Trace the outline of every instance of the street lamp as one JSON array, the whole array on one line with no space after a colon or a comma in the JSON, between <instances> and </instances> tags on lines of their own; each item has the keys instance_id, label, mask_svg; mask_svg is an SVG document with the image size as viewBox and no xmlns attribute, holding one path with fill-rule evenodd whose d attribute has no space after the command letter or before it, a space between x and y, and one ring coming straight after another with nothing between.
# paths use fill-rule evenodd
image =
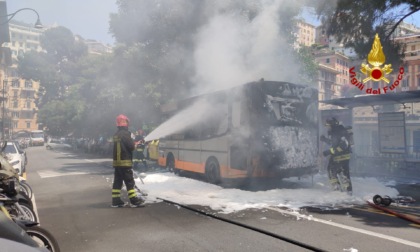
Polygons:
<instances>
[{"instance_id":1,"label":"street lamp","mask_svg":"<svg viewBox=\"0 0 420 252\"><path fill-rule=\"evenodd\" d=\"M35 10L31 8L22 8L10 14L3 16L4 17L8 17L7 21L4 22L0 24L1 25L3 25L7 23L19 12L25 10L30 10L34 12L37 16L37 20L34 26L34 27L38 29L42 29L43 27L43 26L40 21L39 13Z\"/></svg>"}]
</instances>

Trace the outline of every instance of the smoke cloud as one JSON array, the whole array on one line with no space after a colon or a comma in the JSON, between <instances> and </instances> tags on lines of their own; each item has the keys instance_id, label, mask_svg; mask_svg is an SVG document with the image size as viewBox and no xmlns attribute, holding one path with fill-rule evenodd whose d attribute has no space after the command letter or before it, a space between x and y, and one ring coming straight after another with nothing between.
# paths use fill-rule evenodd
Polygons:
<instances>
[{"instance_id":1,"label":"smoke cloud","mask_svg":"<svg viewBox=\"0 0 420 252\"><path fill-rule=\"evenodd\" d=\"M191 91L191 95L201 94L213 91L232 87L263 78L267 80L296 82L300 69L292 56L291 46L285 39L286 35L281 26L279 13L286 4L286 0L265 0L263 1L213 1L205 5L206 9L202 11L208 16L207 20L195 36L193 54L195 74L192 79L194 86ZM163 132L167 135L172 133L191 124L194 120L184 120L193 114L198 115L205 113L205 107L193 105L161 125L145 139L151 140L163 137ZM237 5L239 8L228 8ZM225 11L228 9L234 9L234 11ZM253 18L249 18L251 11ZM290 1L286 5L290 7Z\"/></svg>"},{"instance_id":2,"label":"smoke cloud","mask_svg":"<svg viewBox=\"0 0 420 252\"><path fill-rule=\"evenodd\" d=\"M285 40L285 35L281 29L279 13L285 1L281 0L275 1L261 1L257 8L257 15L250 21L247 15L235 12L221 13L210 18L208 23L199 31L196 37L196 48L194 52L194 57L196 72L193 82L197 84L196 91L201 92L240 85L244 83L263 78L267 80L286 81L294 81L299 71L299 66L295 63L291 53L291 46Z\"/></svg>"}]
</instances>

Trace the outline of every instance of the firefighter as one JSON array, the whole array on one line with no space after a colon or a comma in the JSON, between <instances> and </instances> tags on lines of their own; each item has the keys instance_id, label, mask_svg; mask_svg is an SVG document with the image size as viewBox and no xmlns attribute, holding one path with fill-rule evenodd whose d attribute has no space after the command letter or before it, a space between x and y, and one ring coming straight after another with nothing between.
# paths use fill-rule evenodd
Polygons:
<instances>
[{"instance_id":1,"label":"firefighter","mask_svg":"<svg viewBox=\"0 0 420 252\"><path fill-rule=\"evenodd\" d=\"M133 157L134 169L139 169L139 165L140 161L143 165L143 167L146 171L148 168L148 167L144 153L146 145L144 138L141 131L139 130L134 140L135 144L135 149L133 153Z\"/></svg>"},{"instance_id":2,"label":"firefighter","mask_svg":"<svg viewBox=\"0 0 420 252\"><path fill-rule=\"evenodd\" d=\"M130 207L137 207L141 206L144 201L141 198L137 197L135 186L134 176L132 166L133 165L132 158L132 153L134 149L134 143L131 137L131 133L128 131L129 121L128 117L122 114L121 114L116 117L116 122L118 130L113 137L113 158L114 176L114 180L112 190L112 207L121 207L125 206L125 202L121 198L121 191L124 181L127 191L128 197L130 201Z\"/></svg>"},{"instance_id":3,"label":"firefighter","mask_svg":"<svg viewBox=\"0 0 420 252\"><path fill-rule=\"evenodd\" d=\"M321 136L320 140L326 143L331 145L331 147L323 152L323 156L329 156L329 159L327 169L329 180L334 191L335 190L341 190L346 191L350 196L352 193L352 185L350 177L350 171L349 164L350 160L351 146L353 143L351 129L351 127L346 128L339 123L337 119L333 117L334 118L328 119L327 118L326 125L328 128L328 136L331 138L328 138L323 135Z\"/></svg>"}]
</instances>

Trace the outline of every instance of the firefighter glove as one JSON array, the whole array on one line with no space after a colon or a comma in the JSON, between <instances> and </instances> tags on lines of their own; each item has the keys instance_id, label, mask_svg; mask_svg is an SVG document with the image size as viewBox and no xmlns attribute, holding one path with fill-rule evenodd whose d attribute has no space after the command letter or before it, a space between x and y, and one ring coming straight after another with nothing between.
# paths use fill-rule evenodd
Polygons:
<instances>
[{"instance_id":1,"label":"firefighter glove","mask_svg":"<svg viewBox=\"0 0 420 252\"><path fill-rule=\"evenodd\" d=\"M323 156L327 156L330 155L330 150L326 150L323 152Z\"/></svg>"}]
</instances>

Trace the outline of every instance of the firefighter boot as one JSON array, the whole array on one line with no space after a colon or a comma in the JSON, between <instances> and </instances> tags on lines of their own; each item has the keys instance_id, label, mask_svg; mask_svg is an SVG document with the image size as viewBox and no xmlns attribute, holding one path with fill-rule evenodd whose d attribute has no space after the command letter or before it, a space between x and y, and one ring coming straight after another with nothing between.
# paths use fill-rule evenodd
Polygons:
<instances>
[{"instance_id":1,"label":"firefighter boot","mask_svg":"<svg viewBox=\"0 0 420 252\"><path fill-rule=\"evenodd\" d=\"M124 207L126 204L125 202L120 199L122 198L117 197L113 197L112 199L112 203L111 207L116 208L120 207Z\"/></svg>"},{"instance_id":2,"label":"firefighter boot","mask_svg":"<svg viewBox=\"0 0 420 252\"><path fill-rule=\"evenodd\" d=\"M140 207L144 206L143 204L144 202L145 201L138 197L133 197L131 198L130 199L130 206L134 208L136 207Z\"/></svg>"}]
</instances>

